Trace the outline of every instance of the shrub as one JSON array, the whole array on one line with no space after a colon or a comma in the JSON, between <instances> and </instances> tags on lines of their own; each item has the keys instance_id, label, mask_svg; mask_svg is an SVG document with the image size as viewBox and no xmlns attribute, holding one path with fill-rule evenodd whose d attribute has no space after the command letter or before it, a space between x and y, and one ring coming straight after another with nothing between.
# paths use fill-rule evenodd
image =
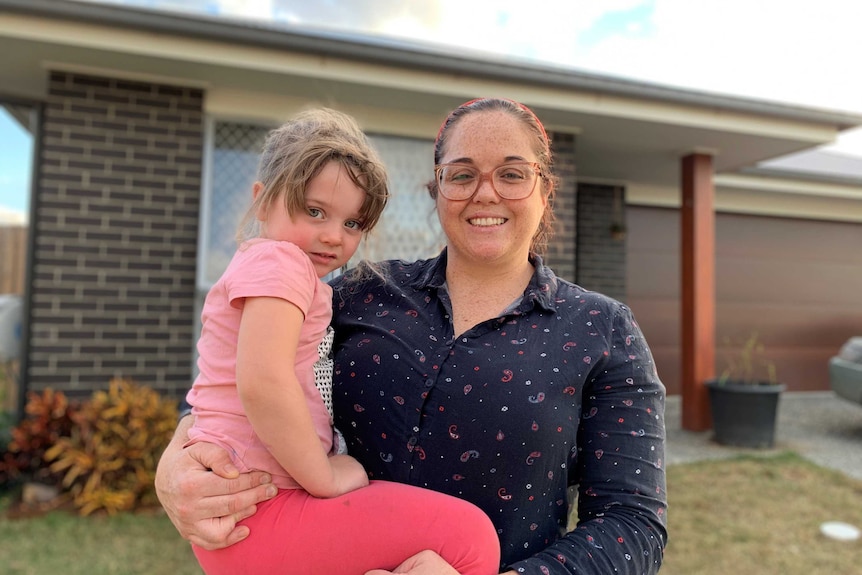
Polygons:
<instances>
[{"instance_id":1,"label":"shrub","mask_svg":"<svg viewBox=\"0 0 862 575\"><path fill-rule=\"evenodd\" d=\"M60 476L50 470L46 462L46 451L63 437L69 436L74 425L72 415L78 407L76 403L71 403L62 392L46 389L40 393L34 392L28 393L28 401L25 408L25 416L19 424L11 430L11 438L0 458L0 487L17 481L28 479L51 485L60 485Z\"/></svg>"},{"instance_id":2,"label":"shrub","mask_svg":"<svg viewBox=\"0 0 862 575\"><path fill-rule=\"evenodd\" d=\"M98 391L72 415L75 426L67 436L59 438L46 454L52 472L63 474L63 486L71 492L74 504L83 516L102 508L110 514L156 503L153 481L159 456L170 441L174 431L178 414L175 402L163 398L154 390L123 379L115 379L110 382L109 391Z\"/></svg>"},{"instance_id":3,"label":"shrub","mask_svg":"<svg viewBox=\"0 0 862 575\"><path fill-rule=\"evenodd\" d=\"M11 433L14 426L14 417L12 413L7 411L0 411L0 447L1 445L0 454L5 454L9 444L11 441ZM2 456L0 456L0 460L2 460ZM2 480L0 480L0 484L2 484Z\"/></svg>"},{"instance_id":4,"label":"shrub","mask_svg":"<svg viewBox=\"0 0 862 575\"><path fill-rule=\"evenodd\" d=\"M4 453L11 439L11 431L15 424L15 394L17 383L17 362L7 362L0 362L0 454ZM2 455L0 455L0 460L2 460Z\"/></svg>"}]
</instances>

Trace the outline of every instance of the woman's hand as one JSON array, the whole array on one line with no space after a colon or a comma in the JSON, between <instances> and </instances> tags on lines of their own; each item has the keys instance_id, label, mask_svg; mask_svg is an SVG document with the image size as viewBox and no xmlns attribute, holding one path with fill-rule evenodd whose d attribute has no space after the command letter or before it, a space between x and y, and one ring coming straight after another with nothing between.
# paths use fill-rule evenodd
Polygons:
<instances>
[{"instance_id":1,"label":"woman's hand","mask_svg":"<svg viewBox=\"0 0 862 575\"><path fill-rule=\"evenodd\" d=\"M380 570L371 570L364 575L459 575L457 571L439 555L433 551L429 550L424 550L406 560L400 565L392 571Z\"/></svg>"},{"instance_id":2,"label":"woman's hand","mask_svg":"<svg viewBox=\"0 0 862 575\"><path fill-rule=\"evenodd\" d=\"M275 496L277 489L272 483L269 474L258 472L240 474L230 461L228 453L214 444L198 443L183 449L193 417L185 417L180 423L172 440L160 459L155 480L155 485L157 496L172 522L183 537L206 549L216 549L226 547L245 539L250 532L246 526L236 527L236 523L256 513L256 504Z\"/></svg>"},{"instance_id":3,"label":"woman's hand","mask_svg":"<svg viewBox=\"0 0 862 575\"><path fill-rule=\"evenodd\" d=\"M433 551L429 550L424 550L406 560L393 571L379 570L366 571L365 575L459 575L457 571L450 565L439 555ZM515 571L507 571L501 575L517 575Z\"/></svg>"}]
</instances>

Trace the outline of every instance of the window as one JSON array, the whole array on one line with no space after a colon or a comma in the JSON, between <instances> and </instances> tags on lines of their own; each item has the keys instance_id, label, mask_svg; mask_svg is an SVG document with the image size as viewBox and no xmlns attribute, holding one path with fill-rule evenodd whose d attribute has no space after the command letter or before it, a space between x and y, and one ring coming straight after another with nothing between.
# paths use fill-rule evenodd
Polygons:
<instances>
[{"instance_id":1,"label":"window","mask_svg":"<svg viewBox=\"0 0 862 575\"><path fill-rule=\"evenodd\" d=\"M30 105L0 101L0 419L17 408L17 382L22 346L23 298L25 287L32 171L37 121L37 108Z\"/></svg>"},{"instance_id":2,"label":"window","mask_svg":"<svg viewBox=\"0 0 862 575\"><path fill-rule=\"evenodd\" d=\"M23 294L26 254L26 236L28 227L31 181L36 113L32 106L0 102L0 294Z\"/></svg>"},{"instance_id":3,"label":"window","mask_svg":"<svg viewBox=\"0 0 862 575\"><path fill-rule=\"evenodd\" d=\"M354 265L362 259L377 261L385 259L403 259L408 261L434 256L440 251L445 243L434 206L425 186L433 177L433 142L399 137L377 135L369 137L383 160L389 174L391 198L379 223L360 247L349 265Z\"/></svg>"},{"instance_id":4,"label":"window","mask_svg":"<svg viewBox=\"0 0 862 575\"><path fill-rule=\"evenodd\" d=\"M221 275L229 262L236 248L235 236L239 223L252 201L252 186L255 180L260 152L270 127L229 122L214 122L209 132L211 143L207 145L207 156L201 219L201 237L198 273L198 288L206 292Z\"/></svg>"}]
</instances>

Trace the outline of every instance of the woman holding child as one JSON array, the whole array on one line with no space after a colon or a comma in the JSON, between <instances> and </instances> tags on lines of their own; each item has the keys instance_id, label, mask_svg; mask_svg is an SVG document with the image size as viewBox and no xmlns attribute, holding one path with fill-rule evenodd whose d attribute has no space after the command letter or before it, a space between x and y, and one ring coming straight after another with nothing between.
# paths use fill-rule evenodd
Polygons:
<instances>
[{"instance_id":1,"label":"woman holding child","mask_svg":"<svg viewBox=\"0 0 862 575\"><path fill-rule=\"evenodd\" d=\"M435 143L435 177L429 186L448 245L436 258L415 262L392 261L358 268L333 281L334 374L333 401L336 427L344 434L349 454L359 460L370 477L413 485L465 499L484 511L495 526L501 547L501 573L560 574L657 573L666 541L664 390L645 339L626 305L557 278L540 257L551 230L555 185L549 139L540 121L527 107L507 99L487 98L469 101L448 114ZM241 521L272 495L266 473L237 474L221 449L201 443L182 450L189 424L184 420L160 464L156 485L160 499L183 536L210 549L231 544L249 535ZM450 574L456 572L436 553L423 552L411 557L391 573ZM567 487L577 486L577 524L568 530Z\"/></svg>"}]
</instances>

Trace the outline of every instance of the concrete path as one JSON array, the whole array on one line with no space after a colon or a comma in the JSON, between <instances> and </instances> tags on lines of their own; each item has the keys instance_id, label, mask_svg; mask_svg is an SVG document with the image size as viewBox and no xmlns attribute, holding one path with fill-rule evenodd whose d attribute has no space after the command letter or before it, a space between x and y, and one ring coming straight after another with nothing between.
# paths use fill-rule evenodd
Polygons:
<instances>
[{"instance_id":1,"label":"concrete path","mask_svg":"<svg viewBox=\"0 0 862 575\"><path fill-rule=\"evenodd\" d=\"M775 448L771 450L753 450L724 447L712 441L712 432L689 432L681 429L681 396L672 396L667 398L666 421L668 439L667 450L667 465L699 460L724 458L747 452L764 453L792 450L817 464L839 470L852 477L862 479L862 407L837 397L833 392L785 392L780 399Z\"/></svg>"}]
</instances>

